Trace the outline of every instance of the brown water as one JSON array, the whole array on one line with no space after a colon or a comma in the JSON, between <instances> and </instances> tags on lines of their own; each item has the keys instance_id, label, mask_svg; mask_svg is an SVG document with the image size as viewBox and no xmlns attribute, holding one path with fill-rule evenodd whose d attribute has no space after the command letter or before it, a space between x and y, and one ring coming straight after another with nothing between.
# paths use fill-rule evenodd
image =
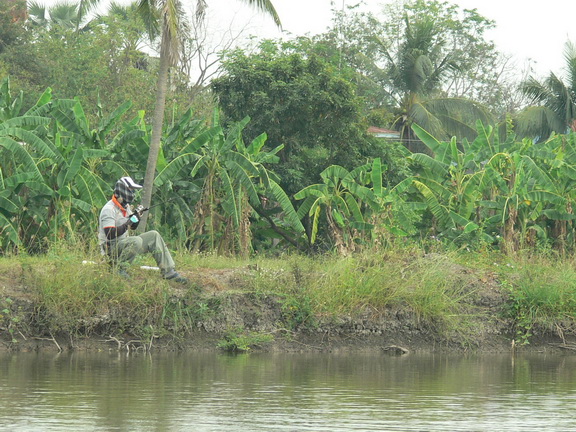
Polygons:
<instances>
[{"instance_id":1,"label":"brown water","mask_svg":"<svg viewBox=\"0 0 576 432\"><path fill-rule=\"evenodd\" d=\"M256 354L233 356L214 354L132 354L112 353L33 354L27 353L0 355L0 430L15 431L404 431L576 431L576 356L513 356L508 355L466 356L411 355L400 357L359 354Z\"/></svg>"}]
</instances>

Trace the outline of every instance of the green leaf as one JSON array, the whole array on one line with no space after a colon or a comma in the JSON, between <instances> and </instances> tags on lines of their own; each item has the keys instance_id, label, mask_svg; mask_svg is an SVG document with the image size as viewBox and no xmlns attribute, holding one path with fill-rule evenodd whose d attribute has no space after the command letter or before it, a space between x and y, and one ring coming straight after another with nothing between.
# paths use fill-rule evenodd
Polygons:
<instances>
[{"instance_id":1,"label":"green leaf","mask_svg":"<svg viewBox=\"0 0 576 432\"><path fill-rule=\"evenodd\" d=\"M24 147L12 139L7 137L0 137L0 147L4 147L13 154L16 160L23 164L24 171L32 174L35 179L42 179L42 175L38 169L34 160Z\"/></svg>"},{"instance_id":2,"label":"green leaf","mask_svg":"<svg viewBox=\"0 0 576 432\"><path fill-rule=\"evenodd\" d=\"M84 160L83 150L80 146L75 152L66 170L61 170L58 176L58 186L62 187L72 182L74 178L77 174L81 168L82 164ZM64 173L63 179L61 179L61 174Z\"/></svg>"},{"instance_id":3,"label":"green leaf","mask_svg":"<svg viewBox=\"0 0 576 432\"><path fill-rule=\"evenodd\" d=\"M371 176L373 190L376 195L380 197L382 194L382 167L380 158L375 158L372 165Z\"/></svg>"},{"instance_id":4,"label":"green leaf","mask_svg":"<svg viewBox=\"0 0 576 432\"><path fill-rule=\"evenodd\" d=\"M262 134L256 137L246 149L247 153L251 155L255 155L259 153L264 145L265 145L267 139L267 135L266 133L262 133Z\"/></svg>"},{"instance_id":5,"label":"green leaf","mask_svg":"<svg viewBox=\"0 0 576 432\"><path fill-rule=\"evenodd\" d=\"M0 196L0 212L15 213L19 212L19 205L14 202L8 198L6 197Z\"/></svg>"},{"instance_id":6,"label":"green leaf","mask_svg":"<svg viewBox=\"0 0 576 432\"><path fill-rule=\"evenodd\" d=\"M175 178L177 178L181 170L185 168L190 166L195 161L200 159L199 155L192 153L187 153L179 156L174 159L163 168L159 173L154 180L154 184L156 187L160 187ZM192 170L191 176L194 177L198 169L200 168L197 163Z\"/></svg>"},{"instance_id":7,"label":"green leaf","mask_svg":"<svg viewBox=\"0 0 576 432\"><path fill-rule=\"evenodd\" d=\"M245 156L239 153L235 152L230 152L227 156L226 164L233 162L234 166L239 166L242 170L251 175L255 177L259 177L260 173L257 167Z\"/></svg>"},{"instance_id":8,"label":"green leaf","mask_svg":"<svg viewBox=\"0 0 576 432\"><path fill-rule=\"evenodd\" d=\"M222 133L222 129L219 127L215 127L210 129L203 132L196 137L188 144L181 150L181 153L195 153L203 146L215 137Z\"/></svg>"},{"instance_id":9,"label":"green leaf","mask_svg":"<svg viewBox=\"0 0 576 432\"><path fill-rule=\"evenodd\" d=\"M343 178L344 179L349 173L349 171L342 167L338 165L331 165L320 173L321 178L323 179L325 183L335 188Z\"/></svg>"},{"instance_id":10,"label":"green leaf","mask_svg":"<svg viewBox=\"0 0 576 432\"><path fill-rule=\"evenodd\" d=\"M115 126L120 118L130 109L132 105L132 101L126 101L112 112L109 116L102 120L99 127L99 135L102 137L106 137Z\"/></svg>"},{"instance_id":11,"label":"green leaf","mask_svg":"<svg viewBox=\"0 0 576 432\"><path fill-rule=\"evenodd\" d=\"M437 219L441 225L446 226L450 220L448 212L444 206L440 203L436 197L432 192L428 186L423 183L419 181L414 181L414 184L423 196L428 207L432 213Z\"/></svg>"},{"instance_id":12,"label":"green leaf","mask_svg":"<svg viewBox=\"0 0 576 432\"><path fill-rule=\"evenodd\" d=\"M310 196L317 197L322 197L327 194L327 189L325 185L314 184L316 185L311 185L304 188L295 194L294 197L297 200L303 199Z\"/></svg>"},{"instance_id":13,"label":"green leaf","mask_svg":"<svg viewBox=\"0 0 576 432\"><path fill-rule=\"evenodd\" d=\"M13 243L14 245L18 246L22 245L19 237L18 232L17 226L10 221L7 217L0 213L0 238L2 237Z\"/></svg>"},{"instance_id":14,"label":"green leaf","mask_svg":"<svg viewBox=\"0 0 576 432\"><path fill-rule=\"evenodd\" d=\"M311 244L314 244L315 240L316 240L319 227L319 221L321 210L321 208L318 204L315 209L312 220L312 229L310 241Z\"/></svg>"},{"instance_id":15,"label":"green leaf","mask_svg":"<svg viewBox=\"0 0 576 432\"><path fill-rule=\"evenodd\" d=\"M92 141L92 135L89 127L88 120L80 103L81 102L77 102L73 107L73 111L75 123L81 131L81 135L83 135L87 140Z\"/></svg>"},{"instance_id":16,"label":"green leaf","mask_svg":"<svg viewBox=\"0 0 576 432\"><path fill-rule=\"evenodd\" d=\"M311 195L304 198L304 199L298 208L297 212L297 216L300 221L302 219L311 211L312 207L317 200L318 198L314 196Z\"/></svg>"},{"instance_id":17,"label":"green leaf","mask_svg":"<svg viewBox=\"0 0 576 432\"><path fill-rule=\"evenodd\" d=\"M92 208L91 204L83 200L72 197L71 200L72 205L77 208L85 212L90 212Z\"/></svg>"},{"instance_id":18,"label":"green leaf","mask_svg":"<svg viewBox=\"0 0 576 432\"><path fill-rule=\"evenodd\" d=\"M358 204L352 195L348 194L346 194L345 199L347 206L350 211L351 214L356 222L364 222L364 218Z\"/></svg>"},{"instance_id":19,"label":"green leaf","mask_svg":"<svg viewBox=\"0 0 576 432\"><path fill-rule=\"evenodd\" d=\"M51 142L45 141L32 132L19 128L9 128L4 131L8 135L18 138L26 143L30 148L36 152L35 155L39 157L50 159L59 164L63 162L64 160L61 154Z\"/></svg>"},{"instance_id":20,"label":"green leaf","mask_svg":"<svg viewBox=\"0 0 576 432\"><path fill-rule=\"evenodd\" d=\"M232 176L243 188L248 194L250 202L254 205L260 205L260 200L254 184L251 178L248 174L247 171L234 160L232 161L227 161L226 165L229 169ZM257 169L256 171L257 175L258 173Z\"/></svg>"},{"instance_id":21,"label":"green leaf","mask_svg":"<svg viewBox=\"0 0 576 432\"><path fill-rule=\"evenodd\" d=\"M413 122L412 129L418 138L436 155L445 153L447 146L439 141L429 133L417 124Z\"/></svg>"},{"instance_id":22,"label":"green leaf","mask_svg":"<svg viewBox=\"0 0 576 432\"><path fill-rule=\"evenodd\" d=\"M345 221L341 213L335 208L333 208L332 211L332 215L334 219L334 220L340 228L344 228L346 225Z\"/></svg>"},{"instance_id":23,"label":"green leaf","mask_svg":"<svg viewBox=\"0 0 576 432\"><path fill-rule=\"evenodd\" d=\"M423 167L440 178L442 178L448 174L448 165L425 154L421 153L415 153L409 157L416 162L420 163Z\"/></svg>"},{"instance_id":24,"label":"green leaf","mask_svg":"<svg viewBox=\"0 0 576 432\"><path fill-rule=\"evenodd\" d=\"M275 200L278 202L284 213L284 216L288 224L299 232L304 232L305 229L300 220L302 218L296 212L288 196L280 186L274 181L270 180L269 188Z\"/></svg>"}]
</instances>

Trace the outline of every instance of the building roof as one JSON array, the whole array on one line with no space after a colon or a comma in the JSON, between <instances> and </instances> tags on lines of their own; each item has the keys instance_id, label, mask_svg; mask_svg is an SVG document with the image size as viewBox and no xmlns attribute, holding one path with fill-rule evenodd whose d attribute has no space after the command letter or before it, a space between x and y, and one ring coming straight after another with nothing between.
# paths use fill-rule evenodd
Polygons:
<instances>
[{"instance_id":1,"label":"building roof","mask_svg":"<svg viewBox=\"0 0 576 432\"><path fill-rule=\"evenodd\" d=\"M373 126L370 126L367 131L371 134L377 137L390 138L396 138L396 139L400 138L400 133L397 131L381 128Z\"/></svg>"}]
</instances>

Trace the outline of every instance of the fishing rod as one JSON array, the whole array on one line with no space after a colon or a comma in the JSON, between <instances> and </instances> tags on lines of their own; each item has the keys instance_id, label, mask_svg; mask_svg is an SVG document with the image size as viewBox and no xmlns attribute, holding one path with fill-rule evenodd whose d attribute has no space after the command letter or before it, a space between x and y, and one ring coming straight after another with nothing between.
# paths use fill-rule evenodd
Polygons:
<instances>
[{"instance_id":1,"label":"fishing rod","mask_svg":"<svg viewBox=\"0 0 576 432\"><path fill-rule=\"evenodd\" d=\"M139 209L140 206L135 208L133 213L129 216L129 218L133 223L137 223L140 219L140 215L146 211L148 211L153 208L170 202L178 198L178 197L175 196L173 197L161 202L145 208ZM138 221L132 218L135 217L139 220Z\"/></svg>"},{"instance_id":2,"label":"fishing rod","mask_svg":"<svg viewBox=\"0 0 576 432\"><path fill-rule=\"evenodd\" d=\"M141 212L148 211L153 208L170 202L178 198L178 197L175 196L159 203L153 205L149 207L143 208L139 211Z\"/></svg>"}]
</instances>

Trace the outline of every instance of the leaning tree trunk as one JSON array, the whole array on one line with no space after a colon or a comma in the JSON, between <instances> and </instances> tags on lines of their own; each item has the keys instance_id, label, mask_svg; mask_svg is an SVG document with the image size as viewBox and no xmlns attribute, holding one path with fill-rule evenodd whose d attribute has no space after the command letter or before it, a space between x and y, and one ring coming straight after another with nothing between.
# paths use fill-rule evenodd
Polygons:
<instances>
[{"instance_id":1,"label":"leaning tree trunk","mask_svg":"<svg viewBox=\"0 0 576 432\"><path fill-rule=\"evenodd\" d=\"M164 117L165 105L167 91L168 75L170 64L170 59L168 53L168 39L167 31L162 31L162 37L160 55L160 61L157 85L155 106L152 121L152 133L143 188L142 205L145 207L150 207L157 162L162 134ZM139 225L140 231L145 231L147 222L148 212L144 212L142 219Z\"/></svg>"}]
</instances>

